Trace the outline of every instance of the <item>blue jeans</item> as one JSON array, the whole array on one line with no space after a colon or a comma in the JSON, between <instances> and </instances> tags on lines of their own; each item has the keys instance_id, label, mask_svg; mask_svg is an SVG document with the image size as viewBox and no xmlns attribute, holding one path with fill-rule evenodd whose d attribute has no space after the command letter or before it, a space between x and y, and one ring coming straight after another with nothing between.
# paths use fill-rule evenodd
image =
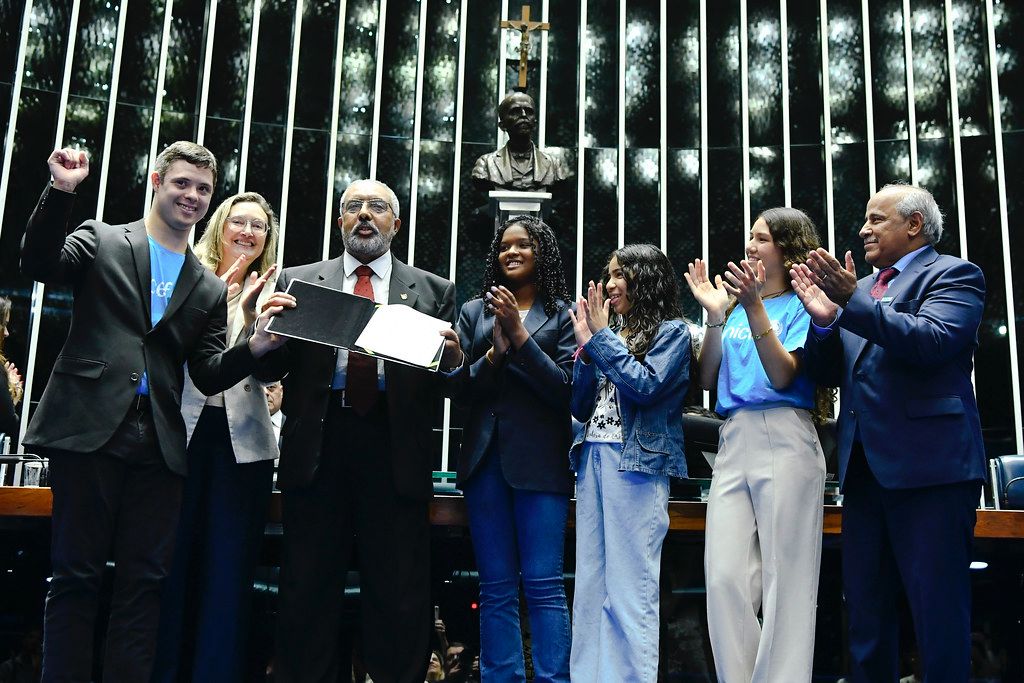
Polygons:
<instances>
[{"instance_id":1,"label":"blue jeans","mask_svg":"<svg viewBox=\"0 0 1024 683\"><path fill-rule=\"evenodd\" d=\"M661 551L669 523L668 510L669 476L619 470L622 444L586 442L583 446L577 473L576 542L576 562L571 663L572 680L590 683L653 683L657 678L659 651L659 588Z\"/></svg>"},{"instance_id":2,"label":"blue jeans","mask_svg":"<svg viewBox=\"0 0 1024 683\"><path fill-rule=\"evenodd\" d=\"M162 588L159 639L151 683L172 683L178 680L226 683L242 680L252 582L271 494L273 471L273 460L242 464L236 463L224 408L204 407L188 448L188 475L185 480L177 543L171 571Z\"/></svg>"},{"instance_id":3,"label":"blue jeans","mask_svg":"<svg viewBox=\"0 0 1024 683\"><path fill-rule=\"evenodd\" d=\"M537 682L569 682L570 625L563 579L563 554L569 499L562 494L513 489L504 479L499 457L491 450L464 487L470 528L480 580L481 678L487 682L525 681L525 668L519 618L519 585L521 577L529 614L532 638L532 658Z\"/></svg>"}]
</instances>

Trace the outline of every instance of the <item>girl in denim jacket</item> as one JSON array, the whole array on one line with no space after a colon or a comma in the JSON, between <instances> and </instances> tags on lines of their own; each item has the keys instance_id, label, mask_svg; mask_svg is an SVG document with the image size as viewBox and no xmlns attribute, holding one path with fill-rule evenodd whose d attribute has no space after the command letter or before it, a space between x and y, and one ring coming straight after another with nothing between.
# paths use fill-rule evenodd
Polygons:
<instances>
[{"instance_id":1,"label":"girl in denim jacket","mask_svg":"<svg viewBox=\"0 0 1024 683\"><path fill-rule=\"evenodd\" d=\"M669 476L686 477L681 415L689 380L690 335L678 305L676 277L668 258L652 244L627 245L613 252L598 285L590 282L586 299L581 297L572 320L579 349L573 371L572 415L585 424L571 450L570 459L577 476L576 537L576 571L570 668L572 680L589 682L656 681L658 666L660 557L668 524Z\"/></svg>"}]
</instances>

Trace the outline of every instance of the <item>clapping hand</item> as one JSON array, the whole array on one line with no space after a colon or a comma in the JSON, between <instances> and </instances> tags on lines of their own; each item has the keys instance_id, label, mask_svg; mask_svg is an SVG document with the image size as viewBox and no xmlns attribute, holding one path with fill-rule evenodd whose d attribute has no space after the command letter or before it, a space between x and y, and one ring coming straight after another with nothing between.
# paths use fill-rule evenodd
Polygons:
<instances>
[{"instance_id":1,"label":"clapping hand","mask_svg":"<svg viewBox=\"0 0 1024 683\"><path fill-rule=\"evenodd\" d=\"M23 382L19 371L13 362L7 362L4 369L6 370L9 386L14 390L13 403L16 405L22 397L23 387Z\"/></svg>"},{"instance_id":2,"label":"clapping hand","mask_svg":"<svg viewBox=\"0 0 1024 683\"><path fill-rule=\"evenodd\" d=\"M688 265L688 271L684 273L684 277L694 297L701 306L707 311L709 324L717 324L722 321L731 301L729 293L726 289L720 275L715 276L713 284L709 278L707 271L706 263L700 259L696 259Z\"/></svg>"},{"instance_id":3,"label":"clapping hand","mask_svg":"<svg viewBox=\"0 0 1024 683\"><path fill-rule=\"evenodd\" d=\"M251 326L255 322L257 315L256 308L256 304L260 295L271 277L277 272L278 264L272 264L263 275L258 275L256 271L251 272L247 278L247 282L240 301L240 305L243 312L246 327Z\"/></svg>"},{"instance_id":4,"label":"clapping hand","mask_svg":"<svg viewBox=\"0 0 1024 683\"><path fill-rule=\"evenodd\" d=\"M761 292L765 283L765 271L763 263L757 259L756 265L745 259L738 265L730 261L728 265L729 270L726 274L726 281L722 283L726 291L735 298L747 309L759 303L761 299Z\"/></svg>"}]
</instances>

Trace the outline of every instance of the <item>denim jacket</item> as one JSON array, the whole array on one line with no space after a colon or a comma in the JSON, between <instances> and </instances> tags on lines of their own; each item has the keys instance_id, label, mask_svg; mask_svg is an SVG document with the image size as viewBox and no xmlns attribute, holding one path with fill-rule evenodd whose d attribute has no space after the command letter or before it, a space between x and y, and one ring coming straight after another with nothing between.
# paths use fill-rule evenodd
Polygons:
<instances>
[{"instance_id":1,"label":"denim jacket","mask_svg":"<svg viewBox=\"0 0 1024 683\"><path fill-rule=\"evenodd\" d=\"M590 364L577 359L574 365L571 410L574 417L581 422L587 422L592 416L603 377L608 377L615 386L622 423L623 443L620 471L633 471L683 478L687 476L682 427L682 406L688 388L691 345L689 330L683 320L663 321L642 362L630 353L622 340L608 327L594 334L584 348L590 358ZM572 468L577 471L586 428L579 430L569 455Z\"/></svg>"}]
</instances>

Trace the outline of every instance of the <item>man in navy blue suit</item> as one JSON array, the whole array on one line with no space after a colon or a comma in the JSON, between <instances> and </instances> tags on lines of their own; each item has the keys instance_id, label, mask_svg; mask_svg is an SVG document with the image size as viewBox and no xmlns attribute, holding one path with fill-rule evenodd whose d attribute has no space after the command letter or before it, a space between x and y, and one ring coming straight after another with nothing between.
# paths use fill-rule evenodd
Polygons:
<instances>
[{"instance_id":1,"label":"man in navy blue suit","mask_svg":"<svg viewBox=\"0 0 1024 683\"><path fill-rule=\"evenodd\" d=\"M925 681L967 681L970 668L970 564L976 508L986 465L980 423L971 377L985 294L984 274L972 263L936 252L934 245L942 234L942 216L930 192L910 185L887 185L869 200L860 236L864 242L865 260L880 271L858 281L850 251L842 264L822 248L792 270L794 287L813 320L804 354L808 369L816 382L842 388L838 428L840 479L844 496L843 527L843 580L849 619L852 680L869 682L897 680L898 651L897 597L901 584L910 603Z\"/></svg>"}]
</instances>

